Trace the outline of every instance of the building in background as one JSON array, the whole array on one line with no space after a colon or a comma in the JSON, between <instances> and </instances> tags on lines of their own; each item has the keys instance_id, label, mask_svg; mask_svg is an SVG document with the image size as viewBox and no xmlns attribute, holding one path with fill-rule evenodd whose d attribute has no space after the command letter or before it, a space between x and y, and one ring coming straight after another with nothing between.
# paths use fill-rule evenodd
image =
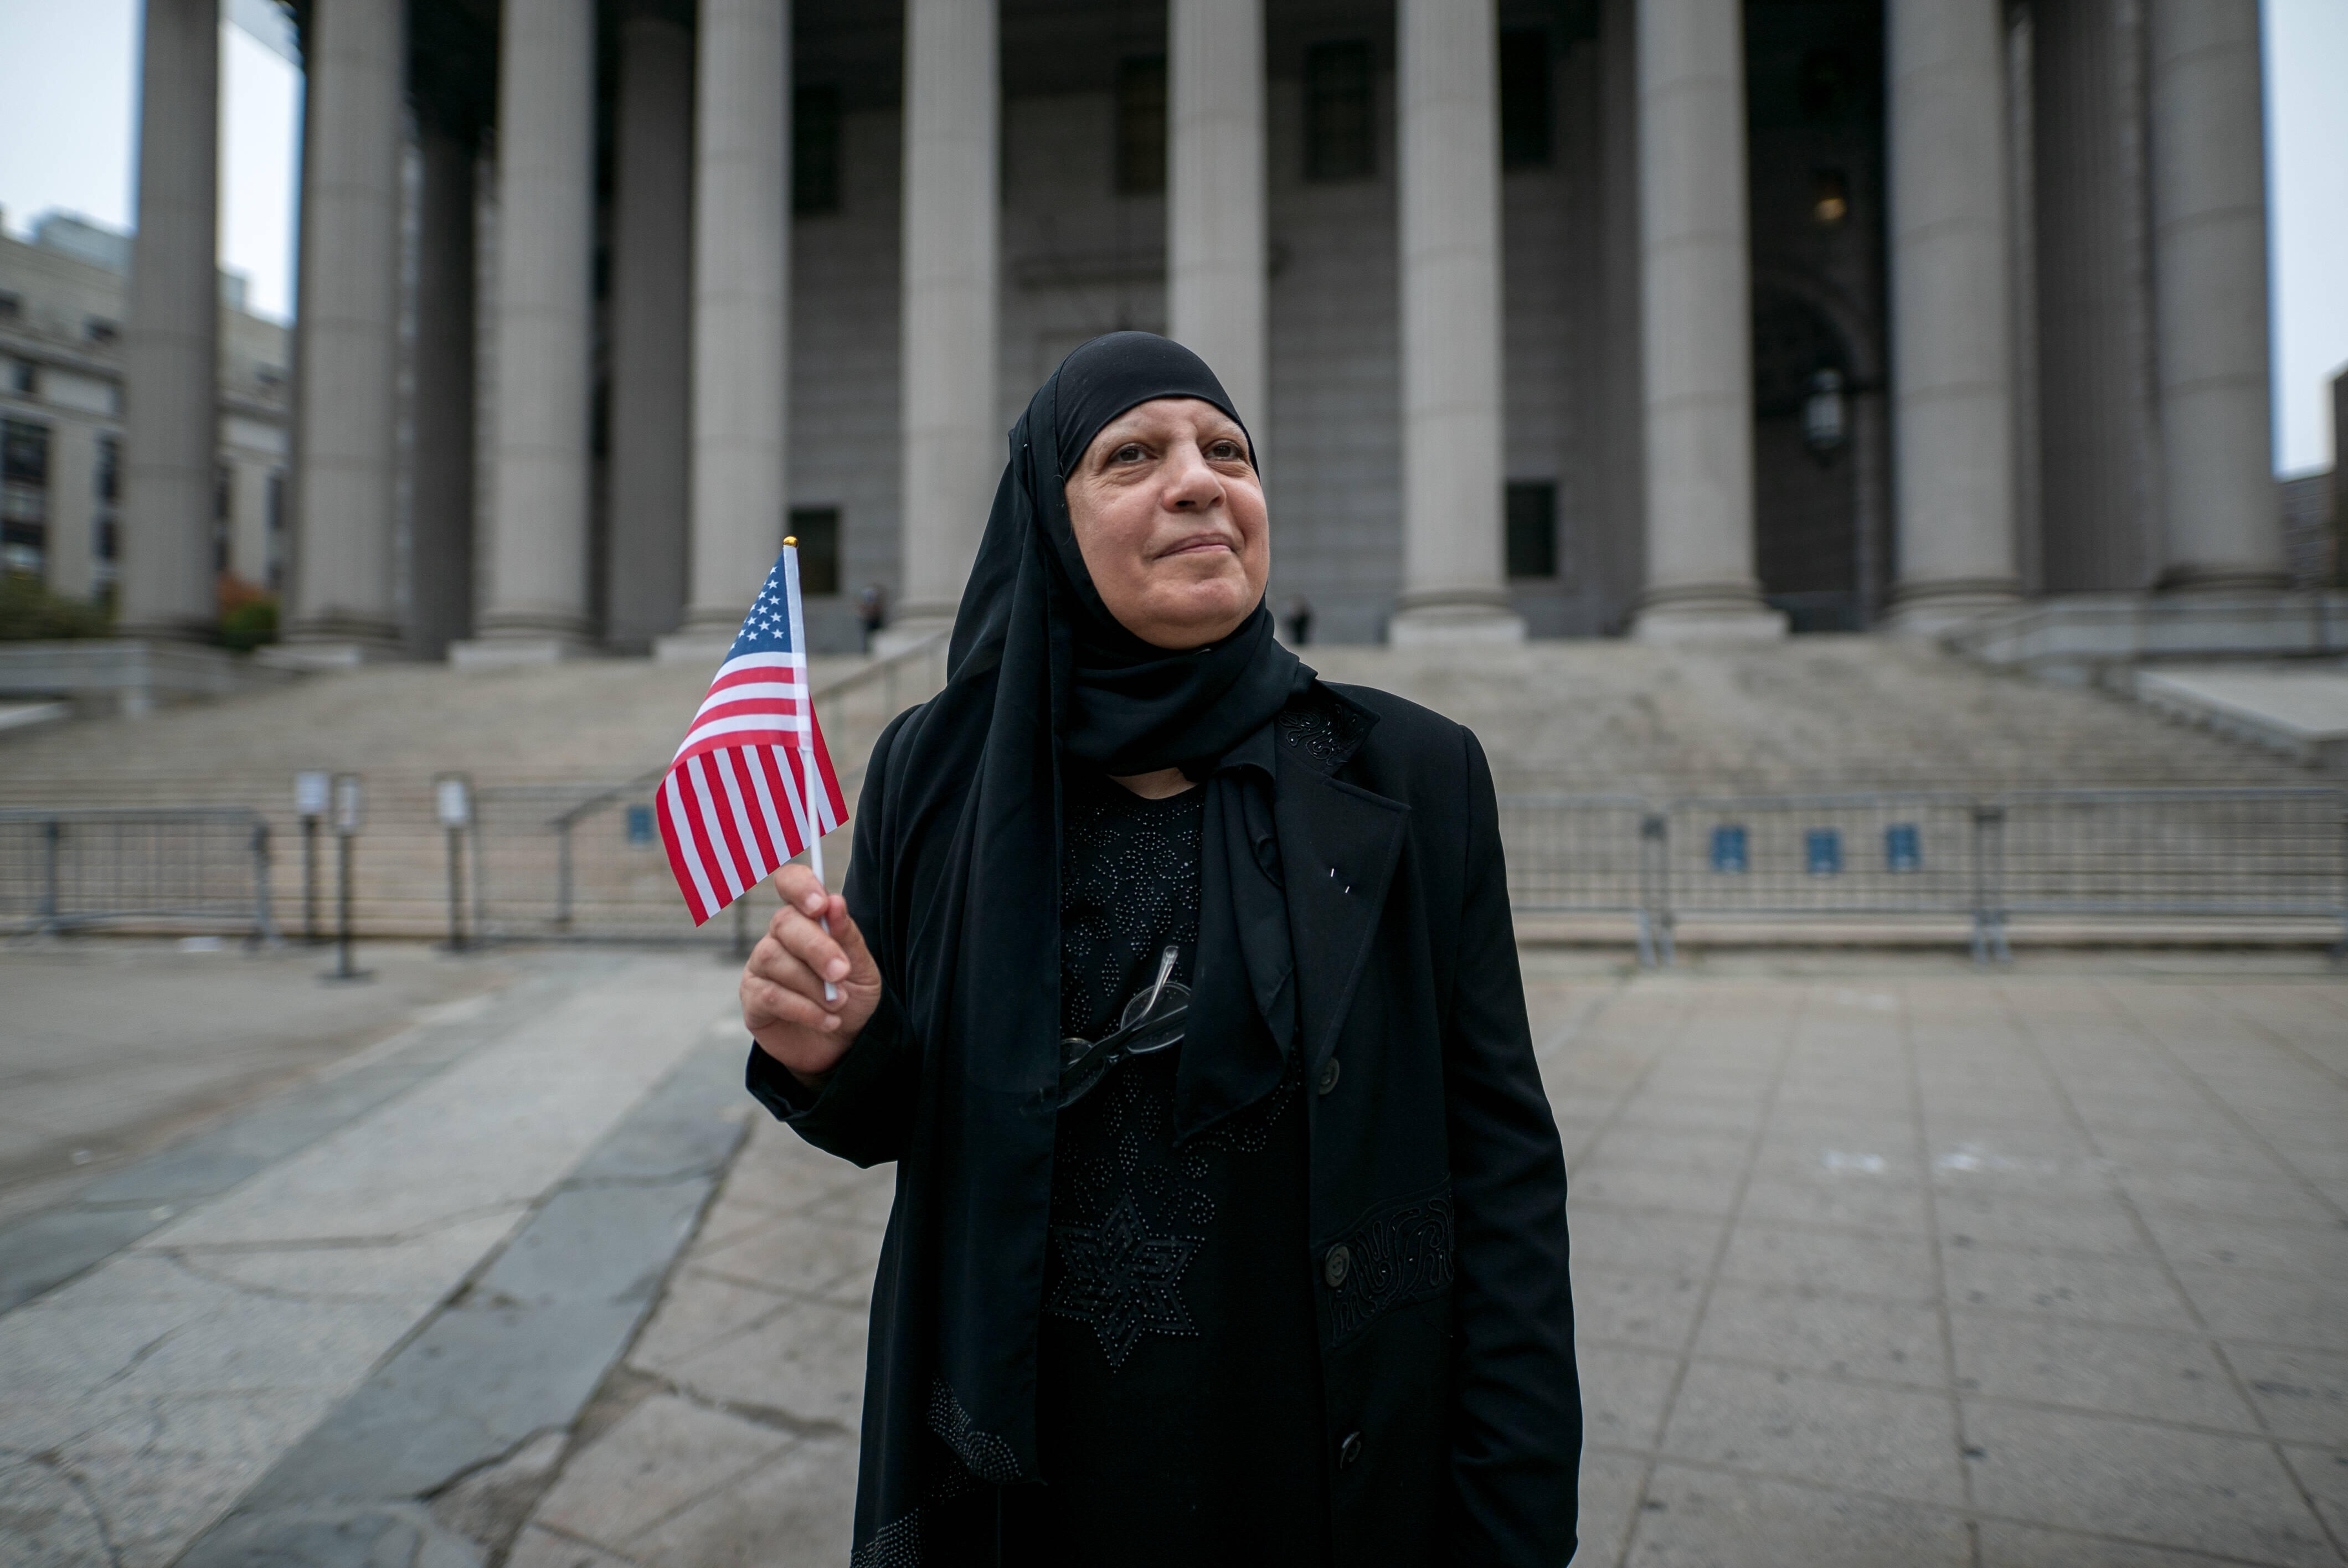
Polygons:
<instances>
[{"instance_id":1,"label":"building in background","mask_svg":"<svg viewBox=\"0 0 2348 1568\"><path fill-rule=\"evenodd\" d=\"M393 655L523 661L664 647L697 657L731 634L786 530L802 538L817 645L856 648L860 593L883 588L901 641L951 617L1021 402L1071 346L1117 327L1167 332L1202 351L1258 435L1275 524L1273 594L1309 600L1326 641L1488 641L1530 636L1753 637L1877 628L1931 632L2030 605L2220 598L2253 618L2291 580L2270 458L2262 108L2256 0L316 0L296 6L308 78L288 655L324 665ZM155 274L129 451L125 622L159 634L194 625L201 514L191 272L211 256L211 201L187 199L213 149L216 0L147 0L140 266Z\"/></svg>"},{"instance_id":2,"label":"building in background","mask_svg":"<svg viewBox=\"0 0 2348 1568\"><path fill-rule=\"evenodd\" d=\"M66 213L51 213L36 221L29 244L0 233L0 548L6 570L42 577L53 590L71 597L104 600L112 594L119 551L125 374L124 340L132 237ZM214 506L193 522L204 530L210 570L265 591L280 588L283 569L282 497L288 463L286 379L292 336L284 326L245 311L242 277L221 273Z\"/></svg>"}]
</instances>

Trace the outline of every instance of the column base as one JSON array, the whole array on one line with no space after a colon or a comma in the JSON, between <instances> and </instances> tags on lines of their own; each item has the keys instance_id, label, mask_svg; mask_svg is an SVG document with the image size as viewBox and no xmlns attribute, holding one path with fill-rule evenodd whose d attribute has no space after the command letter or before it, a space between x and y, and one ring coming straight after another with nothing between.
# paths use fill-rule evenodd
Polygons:
<instances>
[{"instance_id":1,"label":"column base","mask_svg":"<svg viewBox=\"0 0 2348 1568\"><path fill-rule=\"evenodd\" d=\"M452 641L448 649L448 661L455 670L494 669L522 665L542 665L595 657L598 651L580 638L558 636L515 636Z\"/></svg>"},{"instance_id":2,"label":"column base","mask_svg":"<svg viewBox=\"0 0 2348 1568\"><path fill-rule=\"evenodd\" d=\"M1421 598L1406 595L1387 623L1387 641L1394 647L1411 647L1521 644L1526 639L1525 620L1495 597Z\"/></svg>"},{"instance_id":3,"label":"column base","mask_svg":"<svg viewBox=\"0 0 2348 1568\"><path fill-rule=\"evenodd\" d=\"M724 633L688 629L654 638L651 650L654 661L660 664L697 664L705 666L714 672L724 661L738 634L738 628Z\"/></svg>"},{"instance_id":4,"label":"column base","mask_svg":"<svg viewBox=\"0 0 2348 1568\"><path fill-rule=\"evenodd\" d=\"M1723 584L1648 590L1631 630L1633 641L1657 644L1777 641L1788 635L1788 619L1783 612L1766 608L1751 584Z\"/></svg>"},{"instance_id":5,"label":"column base","mask_svg":"<svg viewBox=\"0 0 2348 1568\"><path fill-rule=\"evenodd\" d=\"M2282 592L2291 587L2287 574L2272 569L2223 565L2185 565L2168 567L2160 576L2155 590L2163 595L2255 595Z\"/></svg>"},{"instance_id":6,"label":"column base","mask_svg":"<svg viewBox=\"0 0 2348 1568\"><path fill-rule=\"evenodd\" d=\"M275 667L305 671L345 670L376 663L403 661L408 657L394 627L354 618L324 618L296 624L282 642L256 650L255 660Z\"/></svg>"},{"instance_id":7,"label":"column base","mask_svg":"<svg viewBox=\"0 0 2348 1568\"><path fill-rule=\"evenodd\" d=\"M1944 636L1984 617L2007 610L2022 601L2018 585L2009 580L1982 579L1896 586L1883 630L1896 636L1935 638Z\"/></svg>"}]
</instances>

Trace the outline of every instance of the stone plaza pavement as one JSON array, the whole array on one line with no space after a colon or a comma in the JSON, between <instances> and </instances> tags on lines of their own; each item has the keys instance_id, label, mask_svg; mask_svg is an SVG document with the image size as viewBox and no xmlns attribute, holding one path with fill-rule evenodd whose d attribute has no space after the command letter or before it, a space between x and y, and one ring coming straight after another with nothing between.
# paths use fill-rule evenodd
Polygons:
<instances>
[{"instance_id":1,"label":"stone plaza pavement","mask_svg":"<svg viewBox=\"0 0 2348 1568\"><path fill-rule=\"evenodd\" d=\"M2034 954L1991 974L1932 955L1719 953L1650 976L1585 953L1526 953L1536 1037L1572 1170L1576 1288L1590 1441L1581 1478L1585 1564L1833 1565L2338 1563L2348 1531L2348 979L2314 955ZM804 1146L743 1101L728 974L705 955L504 954L510 977L464 1016L426 1021L82 1192L65 1208L0 1227L0 1276L38 1290L0 1318L0 1563L387 1563L672 1568L845 1562L868 1289L891 1187ZM43 1262L111 1214L146 1225L60 1284L38 1285Z\"/></svg>"}]
</instances>

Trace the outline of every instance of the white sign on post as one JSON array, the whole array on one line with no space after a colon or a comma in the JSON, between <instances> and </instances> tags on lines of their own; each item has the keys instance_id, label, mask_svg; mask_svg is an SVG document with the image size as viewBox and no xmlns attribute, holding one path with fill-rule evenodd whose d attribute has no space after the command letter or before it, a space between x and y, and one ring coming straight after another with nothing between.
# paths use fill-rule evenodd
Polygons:
<instances>
[{"instance_id":1,"label":"white sign on post","mask_svg":"<svg viewBox=\"0 0 2348 1568\"><path fill-rule=\"evenodd\" d=\"M436 802L438 820L445 828L455 829L468 825L470 818L469 781L460 775L442 776L436 781Z\"/></svg>"},{"instance_id":2,"label":"white sign on post","mask_svg":"<svg viewBox=\"0 0 2348 1568\"><path fill-rule=\"evenodd\" d=\"M354 835L360 831L365 820L365 794L361 775L347 773L335 779L334 826L338 835Z\"/></svg>"},{"instance_id":3,"label":"white sign on post","mask_svg":"<svg viewBox=\"0 0 2348 1568\"><path fill-rule=\"evenodd\" d=\"M322 818L328 813L330 795L330 774L324 771L310 770L296 773L294 792L297 815L305 819Z\"/></svg>"}]
</instances>

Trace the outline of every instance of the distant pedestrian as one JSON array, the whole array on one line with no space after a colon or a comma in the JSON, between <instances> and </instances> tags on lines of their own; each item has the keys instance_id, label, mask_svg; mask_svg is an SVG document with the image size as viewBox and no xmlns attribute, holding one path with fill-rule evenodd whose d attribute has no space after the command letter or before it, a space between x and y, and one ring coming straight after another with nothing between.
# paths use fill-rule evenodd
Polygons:
<instances>
[{"instance_id":1,"label":"distant pedestrian","mask_svg":"<svg viewBox=\"0 0 2348 1568\"><path fill-rule=\"evenodd\" d=\"M1309 636L1314 612L1311 602L1301 593L1290 597L1286 602L1285 610L1290 630L1290 642L1292 647L1303 647L1309 643Z\"/></svg>"},{"instance_id":2,"label":"distant pedestrian","mask_svg":"<svg viewBox=\"0 0 2348 1568\"><path fill-rule=\"evenodd\" d=\"M887 624L887 590L884 585L876 581L867 585L859 595L858 605L862 631L864 651L870 652L875 638Z\"/></svg>"},{"instance_id":3,"label":"distant pedestrian","mask_svg":"<svg viewBox=\"0 0 2348 1568\"><path fill-rule=\"evenodd\" d=\"M1029 404L962 601L946 690L891 724L869 759L844 898L796 864L741 979L752 1092L811 1143L862 1166L895 1162L895 1203L874 1283L853 1561L911 1564L1555 1568L1574 1553L1581 1438L1561 1149L1529 1041L1489 768L1472 733L1385 692L1324 684L1272 637L1268 518L1247 435L1216 376L1189 350L1146 333L1117 333L1076 349Z\"/></svg>"}]
</instances>

